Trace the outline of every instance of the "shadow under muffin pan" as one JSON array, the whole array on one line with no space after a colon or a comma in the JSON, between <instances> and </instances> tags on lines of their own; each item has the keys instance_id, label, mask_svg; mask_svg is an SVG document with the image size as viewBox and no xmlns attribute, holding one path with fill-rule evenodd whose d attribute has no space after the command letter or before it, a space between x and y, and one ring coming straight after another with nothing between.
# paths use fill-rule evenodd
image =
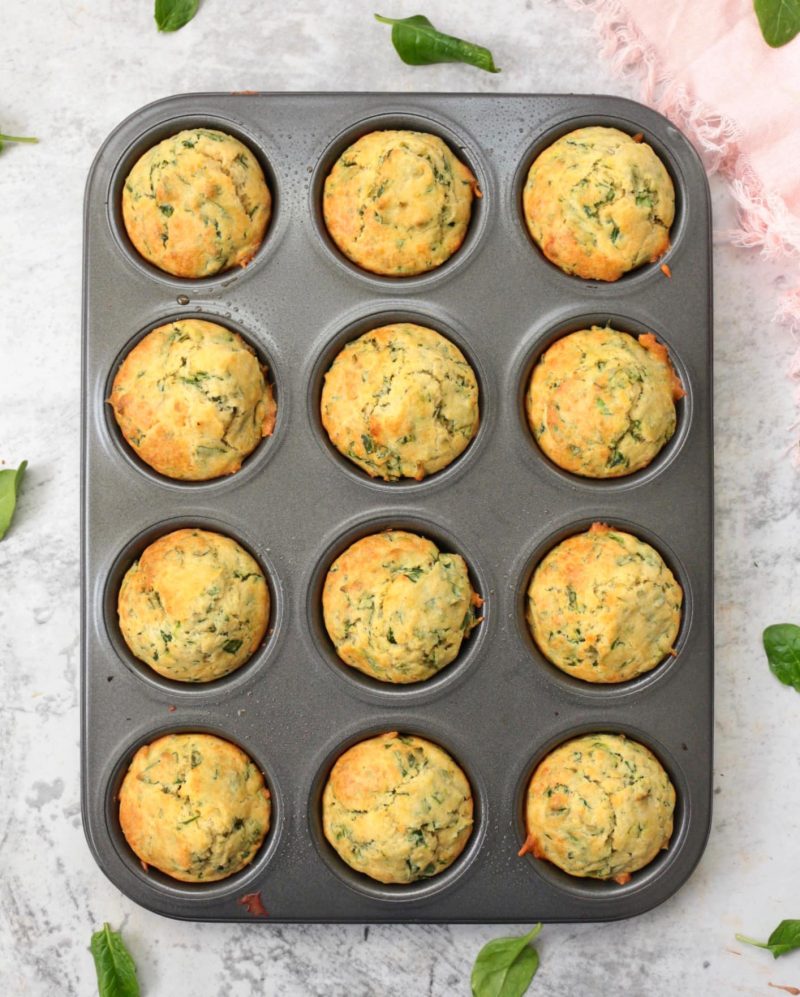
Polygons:
<instances>
[{"instance_id":1,"label":"shadow under muffin pan","mask_svg":"<svg viewBox=\"0 0 800 997\"><path fill-rule=\"evenodd\" d=\"M692 415L693 391L688 370L672 344L673 337L656 322L647 324L628 316L599 311L593 311L582 315L565 317L543 331L533 333L520 355L515 375L517 386L518 408L521 432L527 443L534 467L544 466L549 471L575 487L593 490L599 499L609 490L632 488L651 481L654 477L662 473L679 454L690 430ZM532 373L542 357L553 344L575 332L593 328L609 326L618 332L628 333L635 339L644 334L651 333L667 348L670 360L686 394L675 403L676 417L676 431L648 465L629 474L606 478L594 478L576 474L559 466L539 447L528 422L526 401Z\"/></svg>"},{"instance_id":2,"label":"shadow under muffin pan","mask_svg":"<svg viewBox=\"0 0 800 997\"><path fill-rule=\"evenodd\" d=\"M644 129L632 131L631 118L609 114L573 115L563 112L554 114L554 120L534 138L522 158L512 184L513 212L518 224L518 232L553 279L586 284L597 290L638 280L664 279L662 264L672 261L675 249L680 246L687 227L688 204L686 194L688 182L679 159L675 154L674 139L684 137L670 122L664 122L666 135ZM649 145L664 165L673 183L675 198L674 219L669 231L670 243L665 253L655 261L649 261L622 275L617 281L609 282L568 274L546 257L531 235L526 223L523 202L523 194L530 169L537 157L562 137L575 130L595 126L614 128L631 136L640 132L644 134L643 141Z\"/></svg>"},{"instance_id":3,"label":"shadow under muffin pan","mask_svg":"<svg viewBox=\"0 0 800 997\"><path fill-rule=\"evenodd\" d=\"M113 132L94 160L85 200L82 509L82 811L89 847L109 879L130 898L164 915L196 920L256 920L239 901L244 893L258 892L269 915L260 922L481 922L592 921L633 916L667 899L685 882L701 856L710 824L712 776L713 618L710 215L706 178L691 145L660 115L628 100L598 96L382 94L202 94L168 98L138 111ZM277 373L277 428L235 475L199 486L168 481L136 465L105 410L103 390L135 336L174 317L178 295L191 313L240 330ZM333 453L318 419L320 381L335 350L372 323L396 316L428 323L462 346L481 383L482 426L473 442L451 466L419 483L376 483ZM608 521L653 543L676 572L688 600L676 658L623 686L578 691L536 655L524 625L524 591L535 561L560 538L596 520ZM651 331L669 347L688 392L675 438L647 471L599 485L555 470L541 454L524 421L524 377L546 342L594 318L616 320L624 332ZM674 175L680 206L667 280L654 265L606 287L561 274L541 257L524 230L516 198L537 144L584 123L606 123L644 134ZM148 540L185 524L216 529L241 541L268 570L276 631L242 670L203 689L148 679L125 656L114 633L116 587L124 569ZM193 282L172 279L132 261L113 223L118 179L138 150L188 124L207 124L234 134L267 159L280 209L255 260L243 271ZM120 835L113 794L135 748L168 729L219 733L263 763L281 820L252 866L229 880L195 889L142 870ZM323 627L319 594L329 563L350 541L385 527L410 529L465 557L486 614L453 662L427 683L387 687L338 662ZM624 732L651 747L673 775L678 793L677 827L669 850L625 885L574 881L517 852L522 842L520 782L549 747L585 730ZM345 746L373 733L394 730L418 733L450 751L472 781L480 820L463 856L439 877L386 891L343 866L319 835L321 781ZM411 127L439 133L475 172L483 190L465 244L442 268L416 278L383 278L360 271L326 243L321 224L321 183L335 155L360 134L385 127Z\"/></svg>"}]
</instances>

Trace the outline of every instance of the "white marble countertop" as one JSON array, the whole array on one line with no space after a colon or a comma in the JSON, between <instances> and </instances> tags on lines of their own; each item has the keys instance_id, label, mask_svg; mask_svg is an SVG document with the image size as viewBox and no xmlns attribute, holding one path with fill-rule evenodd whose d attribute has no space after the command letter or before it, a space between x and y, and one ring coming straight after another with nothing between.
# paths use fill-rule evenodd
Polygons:
<instances>
[{"instance_id":1,"label":"white marble countertop","mask_svg":"<svg viewBox=\"0 0 800 997\"><path fill-rule=\"evenodd\" d=\"M208 90L386 90L611 92L634 97L633 85L613 80L599 59L589 17L539 0L495 0L491 15L433 0L420 6L436 24L489 45L504 72L494 77L460 65L411 69L399 63L365 0L343 4L325 0L269 5L249 0L203 0L196 22L173 36L157 34L148 0L29 2L6 0L0 49L0 131L40 136L39 146L11 147L0 155L0 216L3 226L0 362L0 458L8 465L30 461L14 527L0 547L0 731L5 749L0 757L0 994L81 995L94 993L94 970L87 947L91 932L105 920L123 930L147 997L241 997L252 994L352 997L468 994L471 964L482 943L507 930L496 926L238 926L173 922L140 908L118 892L95 865L84 839L79 808L79 465L82 194L87 170L104 136L136 107L171 93ZM642 917L618 924L546 925L539 942L542 965L530 993L545 995L772 994L768 982L800 986L800 954L775 962L768 954L736 943L736 930L765 938L782 917L800 917L798 696L770 676L760 645L761 630L769 623L800 618L795 573L800 547L796 516L800 477L787 454L797 436L793 387L785 375L796 344L789 332L770 323L779 289L797 274L728 245L723 235L734 219L722 183L712 179L715 212L716 594L717 646L715 812L710 843L694 876L670 901ZM416 11L392 0L381 12L403 16Z\"/></svg>"}]
</instances>

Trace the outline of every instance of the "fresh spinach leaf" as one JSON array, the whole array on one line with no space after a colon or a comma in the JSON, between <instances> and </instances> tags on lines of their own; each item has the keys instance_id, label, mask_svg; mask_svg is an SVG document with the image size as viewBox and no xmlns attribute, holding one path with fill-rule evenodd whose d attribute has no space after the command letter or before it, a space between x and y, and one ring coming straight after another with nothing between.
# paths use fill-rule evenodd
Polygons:
<instances>
[{"instance_id":1,"label":"fresh spinach leaf","mask_svg":"<svg viewBox=\"0 0 800 997\"><path fill-rule=\"evenodd\" d=\"M11 523L14 514L19 487L27 465L27 461L23 461L17 469L10 469L0 470L0 541L4 537Z\"/></svg>"},{"instance_id":2,"label":"fresh spinach leaf","mask_svg":"<svg viewBox=\"0 0 800 997\"><path fill-rule=\"evenodd\" d=\"M154 15L159 32L172 32L177 31L193 19L197 12L199 5L199 0L155 0L155 8Z\"/></svg>"},{"instance_id":3,"label":"fresh spinach leaf","mask_svg":"<svg viewBox=\"0 0 800 997\"><path fill-rule=\"evenodd\" d=\"M794 950L800 948L800 920L783 920L771 934L767 942L759 942L753 939L739 934L735 936L739 941L770 950L775 958Z\"/></svg>"},{"instance_id":4,"label":"fresh spinach leaf","mask_svg":"<svg viewBox=\"0 0 800 997\"><path fill-rule=\"evenodd\" d=\"M754 0L754 7L764 39L772 47L780 47L791 41L800 31L800 0Z\"/></svg>"},{"instance_id":5,"label":"fresh spinach leaf","mask_svg":"<svg viewBox=\"0 0 800 997\"><path fill-rule=\"evenodd\" d=\"M20 143L35 144L39 142L38 138L30 137L14 136L0 133L0 150L1 152L5 144L10 143Z\"/></svg>"},{"instance_id":6,"label":"fresh spinach leaf","mask_svg":"<svg viewBox=\"0 0 800 997\"><path fill-rule=\"evenodd\" d=\"M91 950L95 963L97 975L99 997L140 997L140 990L137 979L135 965L123 942L119 933L113 931L106 922L102 928L91 936Z\"/></svg>"},{"instance_id":7,"label":"fresh spinach leaf","mask_svg":"<svg viewBox=\"0 0 800 997\"><path fill-rule=\"evenodd\" d=\"M472 997L521 997L527 990L539 966L538 952L530 944L538 935L542 927L540 922L526 935L519 937L504 937L492 940L481 949L476 959L471 976Z\"/></svg>"},{"instance_id":8,"label":"fresh spinach leaf","mask_svg":"<svg viewBox=\"0 0 800 997\"><path fill-rule=\"evenodd\" d=\"M402 19L394 19L375 14L375 19L382 23L392 25L391 41L402 61L410 65L425 65L444 62L462 62L492 73L501 72L494 64L492 53L486 48L438 31L424 15L416 15Z\"/></svg>"},{"instance_id":9,"label":"fresh spinach leaf","mask_svg":"<svg viewBox=\"0 0 800 997\"><path fill-rule=\"evenodd\" d=\"M772 625L766 628L763 633L763 642L771 671L784 684L792 686L800 693L800 626L789 623Z\"/></svg>"}]
</instances>

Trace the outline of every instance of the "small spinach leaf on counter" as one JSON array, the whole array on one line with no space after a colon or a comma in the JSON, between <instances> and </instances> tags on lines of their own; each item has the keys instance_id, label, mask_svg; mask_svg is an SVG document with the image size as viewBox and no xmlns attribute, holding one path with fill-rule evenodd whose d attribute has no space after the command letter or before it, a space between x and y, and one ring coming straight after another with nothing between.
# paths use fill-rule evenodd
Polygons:
<instances>
[{"instance_id":1,"label":"small spinach leaf on counter","mask_svg":"<svg viewBox=\"0 0 800 997\"><path fill-rule=\"evenodd\" d=\"M800 0L754 0L754 8L765 41L772 47L780 47L791 41L800 31Z\"/></svg>"},{"instance_id":2,"label":"small spinach leaf on counter","mask_svg":"<svg viewBox=\"0 0 800 997\"><path fill-rule=\"evenodd\" d=\"M794 950L800 948L800 920L783 920L771 934L767 942L761 942L739 934L735 936L739 941L770 950L775 958Z\"/></svg>"},{"instance_id":3,"label":"small spinach leaf on counter","mask_svg":"<svg viewBox=\"0 0 800 997\"><path fill-rule=\"evenodd\" d=\"M91 938L91 951L94 959L97 975L99 997L140 997L140 990L137 979L135 965L123 942L119 933L114 932L106 922L102 929L94 933Z\"/></svg>"},{"instance_id":4,"label":"small spinach leaf on counter","mask_svg":"<svg viewBox=\"0 0 800 997\"><path fill-rule=\"evenodd\" d=\"M472 997L521 997L527 990L539 966L539 957L537 951L530 944L538 935L542 927L540 922L528 934L518 937L502 937L488 942L480 951L476 959L471 976Z\"/></svg>"},{"instance_id":5,"label":"small spinach leaf on counter","mask_svg":"<svg viewBox=\"0 0 800 997\"><path fill-rule=\"evenodd\" d=\"M494 64L492 53L486 48L438 31L424 15L416 15L402 19L394 19L375 14L375 19L382 23L392 25L391 41L402 61L410 65L425 65L444 62L462 62L492 73L501 72Z\"/></svg>"},{"instance_id":6,"label":"small spinach leaf on counter","mask_svg":"<svg viewBox=\"0 0 800 997\"><path fill-rule=\"evenodd\" d=\"M17 469L10 469L0 470L0 541L4 537L11 523L14 514L19 487L27 465L27 461L23 461Z\"/></svg>"},{"instance_id":7,"label":"small spinach leaf on counter","mask_svg":"<svg viewBox=\"0 0 800 997\"><path fill-rule=\"evenodd\" d=\"M199 0L155 0L155 8L154 15L159 32L172 32L177 31L193 19L197 12L199 5Z\"/></svg>"},{"instance_id":8,"label":"small spinach leaf on counter","mask_svg":"<svg viewBox=\"0 0 800 997\"><path fill-rule=\"evenodd\" d=\"M763 635L763 642L771 671L782 683L792 686L800 693L800 626L790 623L771 625L765 629Z\"/></svg>"},{"instance_id":9,"label":"small spinach leaf on counter","mask_svg":"<svg viewBox=\"0 0 800 997\"><path fill-rule=\"evenodd\" d=\"M14 136L0 133L0 150L1 152L5 144L10 143L19 143L36 144L39 140L35 137Z\"/></svg>"}]
</instances>

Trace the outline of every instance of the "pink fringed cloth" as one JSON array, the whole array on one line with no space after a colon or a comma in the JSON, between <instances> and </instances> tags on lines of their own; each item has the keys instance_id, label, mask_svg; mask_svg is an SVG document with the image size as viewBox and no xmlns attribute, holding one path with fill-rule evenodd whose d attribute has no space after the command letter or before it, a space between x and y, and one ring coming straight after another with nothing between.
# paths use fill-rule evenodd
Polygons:
<instances>
[{"instance_id":1,"label":"pink fringed cloth","mask_svg":"<svg viewBox=\"0 0 800 997\"><path fill-rule=\"evenodd\" d=\"M763 38L750 0L564 0L570 8L592 11L603 42L602 54L609 59L615 75L637 76L641 81L640 99L665 115L692 139L709 173L718 172L727 179L738 208L739 227L730 235L736 245L759 248L767 259L800 259L800 35L781 49L771 49ZM800 271L795 286L783 297L776 317L800 329Z\"/></svg>"}]
</instances>

